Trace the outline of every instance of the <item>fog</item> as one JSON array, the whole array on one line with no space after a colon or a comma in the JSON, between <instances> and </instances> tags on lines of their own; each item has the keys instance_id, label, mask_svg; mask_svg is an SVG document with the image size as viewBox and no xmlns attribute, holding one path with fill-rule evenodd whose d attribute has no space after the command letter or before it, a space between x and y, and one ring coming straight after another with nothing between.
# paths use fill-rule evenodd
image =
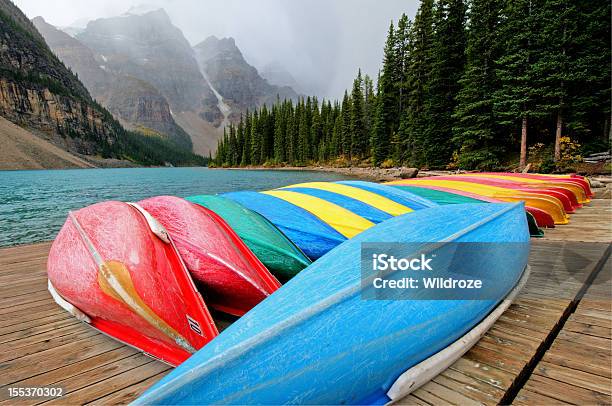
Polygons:
<instances>
[{"instance_id":1,"label":"fog","mask_svg":"<svg viewBox=\"0 0 612 406\"><path fill-rule=\"evenodd\" d=\"M248 62L260 69L269 63L281 66L295 78L302 92L329 98L339 98L346 88L350 87L358 68L375 78L381 65L384 42L390 21L396 21L403 12L412 18L418 6L418 0L260 0L256 1L240 0L150 0L142 7L142 0L12 0L31 18L40 15L51 24L61 27L79 25L84 26L88 20L120 15L132 8L133 12L144 9L164 8L176 26L180 28L193 46L210 35L234 37Z\"/></svg>"}]
</instances>

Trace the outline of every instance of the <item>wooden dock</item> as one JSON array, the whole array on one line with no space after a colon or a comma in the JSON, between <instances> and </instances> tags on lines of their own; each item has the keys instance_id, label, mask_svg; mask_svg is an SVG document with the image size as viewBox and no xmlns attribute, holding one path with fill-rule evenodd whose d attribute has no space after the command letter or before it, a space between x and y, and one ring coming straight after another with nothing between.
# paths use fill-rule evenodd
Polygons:
<instances>
[{"instance_id":1,"label":"wooden dock","mask_svg":"<svg viewBox=\"0 0 612 406\"><path fill-rule=\"evenodd\" d=\"M567 404L611 404L612 322L610 249L612 240L612 208L609 200L595 199L591 204L572 216L571 224L547 231L544 239L534 239L530 262L532 273L527 287L487 334L470 351L443 373L401 401L400 404ZM45 266L50 243L0 249L0 404L33 404L46 403L69 404L126 404L167 373L171 367L143 355L79 322L55 304L48 293ZM10 398L9 388L42 387L62 387L62 398Z\"/></svg>"}]
</instances>

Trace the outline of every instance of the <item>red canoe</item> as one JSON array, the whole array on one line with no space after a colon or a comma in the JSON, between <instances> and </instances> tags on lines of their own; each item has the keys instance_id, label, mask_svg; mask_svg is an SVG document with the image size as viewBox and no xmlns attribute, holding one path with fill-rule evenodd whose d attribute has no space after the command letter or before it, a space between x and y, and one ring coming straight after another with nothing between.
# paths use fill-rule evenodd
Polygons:
<instances>
[{"instance_id":1,"label":"red canoe","mask_svg":"<svg viewBox=\"0 0 612 406\"><path fill-rule=\"evenodd\" d=\"M238 316L244 314L280 287L281 285L222 218L205 208L180 198L168 196L158 196L137 203L157 219L168 231L193 278L201 289L207 303L215 309Z\"/></svg>"},{"instance_id":2,"label":"red canoe","mask_svg":"<svg viewBox=\"0 0 612 406\"><path fill-rule=\"evenodd\" d=\"M462 180L480 184L493 186L530 193L543 194L555 197L562 203L564 210L568 213L574 213L576 209L582 207L574 194L569 190L560 187L546 186L538 186L533 184L527 185L510 181L508 181L483 177L472 177L468 175L454 175L452 176L442 176L436 177L436 179L455 180Z\"/></svg>"},{"instance_id":3,"label":"red canoe","mask_svg":"<svg viewBox=\"0 0 612 406\"><path fill-rule=\"evenodd\" d=\"M504 175L511 176L517 178L521 178L534 179L546 181L556 181L569 183L579 185L584 191L588 198L592 198L594 195L590 187L590 184L588 180L582 176L575 174L564 176L547 175L526 173L496 173L484 173L482 174L500 175Z\"/></svg>"},{"instance_id":4,"label":"red canoe","mask_svg":"<svg viewBox=\"0 0 612 406\"><path fill-rule=\"evenodd\" d=\"M89 323L95 328L170 364L177 365L218 335L214 322L194 284L172 241L162 226L152 217L137 207L125 203L109 201L91 206L71 213L52 245L48 260L49 290L58 304L80 319Z\"/></svg>"},{"instance_id":5,"label":"red canoe","mask_svg":"<svg viewBox=\"0 0 612 406\"><path fill-rule=\"evenodd\" d=\"M411 186L417 187L421 187L464 196L473 198L478 200L485 201L492 203L504 203L500 200L456 189L452 189L438 186L428 185L411 184ZM555 226L553 217L543 210L532 206L525 206L525 210L531 214L532 214L538 226L548 228L554 228Z\"/></svg>"}]
</instances>

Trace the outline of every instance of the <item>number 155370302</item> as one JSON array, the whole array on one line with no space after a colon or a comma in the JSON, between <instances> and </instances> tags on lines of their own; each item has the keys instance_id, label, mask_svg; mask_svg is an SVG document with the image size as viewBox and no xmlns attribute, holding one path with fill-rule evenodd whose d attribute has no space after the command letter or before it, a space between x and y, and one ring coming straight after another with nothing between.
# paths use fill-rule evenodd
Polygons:
<instances>
[{"instance_id":1,"label":"number 155370302","mask_svg":"<svg viewBox=\"0 0 612 406\"><path fill-rule=\"evenodd\" d=\"M63 394L63 388L59 387L8 387L9 397L61 397Z\"/></svg>"}]
</instances>

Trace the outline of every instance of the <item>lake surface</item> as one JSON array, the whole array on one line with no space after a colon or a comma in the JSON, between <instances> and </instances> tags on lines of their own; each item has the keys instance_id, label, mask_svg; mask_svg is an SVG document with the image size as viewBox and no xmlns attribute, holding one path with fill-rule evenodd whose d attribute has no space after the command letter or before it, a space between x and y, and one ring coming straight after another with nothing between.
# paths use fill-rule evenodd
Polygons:
<instances>
[{"instance_id":1,"label":"lake surface","mask_svg":"<svg viewBox=\"0 0 612 406\"><path fill-rule=\"evenodd\" d=\"M348 177L339 174L305 171L228 170L200 168L122 168L120 169L82 169L60 170L0 171L0 246L5 246L44 241L53 239L65 221L68 211L78 209L94 203L106 200L135 201L158 195L171 195L183 197L199 194L213 194L239 190L264 190L301 182L342 180Z\"/></svg>"}]
</instances>

